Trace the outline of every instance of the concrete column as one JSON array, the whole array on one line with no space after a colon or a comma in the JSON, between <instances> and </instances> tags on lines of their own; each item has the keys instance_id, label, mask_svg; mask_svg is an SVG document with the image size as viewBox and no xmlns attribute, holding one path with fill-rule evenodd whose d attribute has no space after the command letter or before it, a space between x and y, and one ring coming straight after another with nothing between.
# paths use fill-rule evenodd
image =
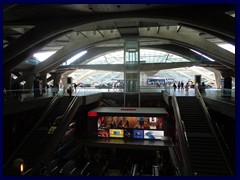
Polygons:
<instances>
[{"instance_id":1,"label":"concrete column","mask_svg":"<svg viewBox=\"0 0 240 180\"><path fill-rule=\"evenodd\" d=\"M232 71L229 71L225 70L227 71L221 71L222 77L223 77L222 88L222 96L231 97L232 83Z\"/></svg>"},{"instance_id":2,"label":"concrete column","mask_svg":"<svg viewBox=\"0 0 240 180\"><path fill-rule=\"evenodd\" d=\"M224 77L224 82L223 80L224 85L223 88L226 89L232 89L232 78L230 77Z\"/></svg>"},{"instance_id":3,"label":"concrete column","mask_svg":"<svg viewBox=\"0 0 240 180\"><path fill-rule=\"evenodd\" d=\"M69 71L68 71L64 73L61 75L61 79L63 87L63 91L65 92L65 91L68 87L69 85L67 81L69 74L70 74L74 71L76 70L71 70Z\"/></svg>"},{"instance_id":4,"label":"concrete column","mask_svg":"<svg viewBox=\"0 0 240 180\"><path fill-rule=\"evenodd\" d=\"M53 74L52 72L51 76L53 77L53 86L55 87L57 84L58 86L61 78L61 74Z\"/></svg>"},{"instance_id":5,"label":"concrete column","mask_svg":"<svg viewBox=\"0 0 240 180\"><path fill-rule=\"evenodd\" d=\"M30 76L29 78L25 80L26 83L24 85L24 89L32 89L33 87L33 82L35 78L34 76Z\"/></svg>"},{"instance_id":6,"label":"concrete column","mask_svg":"<svg viewBox=\"0 0 240 180\"><path fill-rule=\"evenodd\" d=\"M223 82L223 88L230 89L232 89L232 76L234 76L232 71L228 70L224 70L226 71L221 71L221 74L224 79Z\"/></svg>"},{"instance_id":7,"label":"concrete column","mask_svg":"<svg viewBox=\"0 0 240 180\"><path fill-rule=\"evenodd\" d=\"M64 93L65 91L68 87L67 79L68 77L68 73L64 73L63 75L62 73L62 77L61 80L63 85Z\"/></svg>"},{"instance_id":8,"label":"concrete column","mask_svg":"<svg viewBox=\"0 0 240 180\"><path fill-rule=\"evenodd\" d=\"M45 88L47 84L46 75L47 74L42 74L40 77L40 78L42 81L42 88Z\"/></svg>"},{"instance_id":9,"label":"concrete column","mask_svg":"<svg viewBox=\"0 0 240 180\"><path fill-rule=\"evenodd\" d=\"M216 85L218 89L222 88L222 82L221 78L222 76L220 71L214 68L207 67L206 69L207 69L213 72L215 76L215 79Z\"/></svg>"},{"instance_id":10,"label":"concrete column","mask_svg":"<svg viewBox=\"0 0 240 180\"><path fill-rule=\"evenodd\" d=\"M221 75L220 71L214 71L215 76L215 80L217 88L220 89L222 84L221 83Z\"/></svg>"}]
</instances>

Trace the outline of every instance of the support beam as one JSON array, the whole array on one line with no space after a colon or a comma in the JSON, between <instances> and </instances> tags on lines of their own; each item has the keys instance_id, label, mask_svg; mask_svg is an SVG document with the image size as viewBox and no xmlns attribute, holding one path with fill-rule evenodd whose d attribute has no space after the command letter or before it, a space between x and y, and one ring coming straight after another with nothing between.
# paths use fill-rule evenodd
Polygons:
<instances>
[{"instance_id":1,"label":"support beam","mask_svg":"<svg viewBox=\"0 0 240 180\"><path fill-rule=\"evenodd\" d=\"M177 63L152 63L140 64L140 71L156 71L160 70L177 68L184 67L198 66L201 63L199 62L179 62ZM65 66L61 66L57 68L57 70L61 70L61 68L65 69L69 68L84 69L98 70L109 71L123 72L124 70L124 65L122 64L92 64L90 65L79 65Z\"/></svg>"},{"instance_id":2,"label":"support beam","mask_svg":"<svg viewBox=\"0 0 240 180\"><path fill-rule=\"evenodd\" d=\"M43 23L35 28L32 29L20 38L16 40L14 44L10 45L4 49L4 63L8 62L14 58L19 59L17 57L24 53L26 54L26 51L32 51L32 48L42 42L61 33L66 33L78 26L90 24L94 24L108 22L114 22L114 24L118 20L122 19L122 20L131 18L137 21L142 21L148 19L150 21L158 23L167 19L169 23L180 24L187 26L192 26L197 29L200 28L211 34L220 34L228 38L232 38L232 42L236 41L235 40L235 23L234 18L222 13L215 12L215 16L217 16L217 19L213 17L211 12L205 12L204 15L209 18L203 18L198 14L201 14L199 6L196 6L196 11L193 9L189 10L189 9L182 8L176 9L177 13L173 13L168 10L164 10L160 13L157 11L152 11L147 13L139 12L128 12L113 14L109 17L109 14L105 14L97 16L96 15L90 16L89 15L75 18L74 17L62 19L62 21L56 21L56 19L49 19L44 25ZM27 58L25 57L18 61L22 61ZM51 25L54 21L54 26ZM209 9L212 7L208 7Z\"/></svg>"}]
</instances>

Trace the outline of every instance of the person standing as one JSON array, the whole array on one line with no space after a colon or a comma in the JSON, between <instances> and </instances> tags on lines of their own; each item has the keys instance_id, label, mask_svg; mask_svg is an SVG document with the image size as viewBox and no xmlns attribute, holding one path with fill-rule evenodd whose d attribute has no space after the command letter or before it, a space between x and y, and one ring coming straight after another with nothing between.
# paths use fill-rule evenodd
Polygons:
<instances>
[{"instance_id":1,"label":"person standing","mask_svg":"<svg viewBox=\"0 0 240 180\"><path fill-rule=\"evenodd\" d=\"M173 84L174 92L175 92L177 87L175 83Z\"/></svg>"},{"instance_id":2,"label":"person standing","mask_svg":"<svg viewBox=\"0 0 240 180\"><path fill-rule=\"evenodd\" d=\"M187 96L189 93L189 86L188 81L185 86L186 94Z\"/></svg>"},{"instance_id":3,"label":"person standing","mask_svg":"<svg viewBox=\"0 0 240 180\"><path fill-rule=\"evenodd\" d=\"M74 82L74 87L76 93L77 86L76 82L75 84Z\"/></svg>"},{"instance_id":4,"label":"person standing","mask_svg":"<svg viewBox=\"0 0 240 180\"><path fill-rule=\"evenodd\" d=\"M177 87L178 87L178 90L180 90L181 84L179 80Z\"/></svg>"},{"instance_id":5,"label":"person standing","mask_svg":"<svg viewBox=\"0 0 240 180\"><path fill-rule=\"evenodd\" d=\"M202 95L205 95L206 94L205 89L206 87L204 82L203 81L201 85L202 87Z\"/></svg>"},{"instance_id":6,"label":"person standing","mask_svg":"<svg viewBox=\"0 0 240 180\"><path fill-rule=\"evenodd\" d=\"M70 98L72 95L72 87L71 86L67 89L67 94L68 92Z\"/></svg>"},{"instance_id":7,"label":"person standing","mask_svg":"<svg viewBox=\"0 0 240 180\"><path fill-rule=\"evenodd\" d=\"M185 89L184 88L184 84L182 80L181 82L181 90Z\"/></svg>"}]
</instances>

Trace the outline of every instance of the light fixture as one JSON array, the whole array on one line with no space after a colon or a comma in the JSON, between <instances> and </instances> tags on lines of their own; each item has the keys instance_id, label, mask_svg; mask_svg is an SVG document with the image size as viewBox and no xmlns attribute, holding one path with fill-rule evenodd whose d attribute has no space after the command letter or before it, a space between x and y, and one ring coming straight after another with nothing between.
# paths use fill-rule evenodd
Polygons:
<instances>
[{"instance_id":1,"label":"light fixture","mask_svg":"<svg viewBox=\"0 0 240 180\"><path fill-rule=\"evenodd\" d=\"M20 172L23 173L24 169L24 164L22 162L20 165Z\"/></svg>"}]
</instances>

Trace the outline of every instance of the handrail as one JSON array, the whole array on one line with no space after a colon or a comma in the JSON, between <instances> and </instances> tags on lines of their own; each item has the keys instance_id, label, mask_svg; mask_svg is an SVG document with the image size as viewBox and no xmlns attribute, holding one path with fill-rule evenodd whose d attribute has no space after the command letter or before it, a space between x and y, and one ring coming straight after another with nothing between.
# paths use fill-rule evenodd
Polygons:
<instances>
[{"instance_id":1,"label":"handrail","mask_svg":"<svg viewBox=\"0 0 240 180\"><path fill-rule=\"evenodd\" d=\"M32 168L29 169L22 174L22 176L24 176L29 175L29 174L32 170Z\"/></svg>"},{"instance_id":2,"label":"handrail","mask_svg":"<svg viewBox=\"0 0 240 180\"><path fill-rule=\"evenodd\" d=\"M109 163L107 160L106 163L101 170L99 174L99 176L103 176L106 170Z\"/></svg>"},{"instance_id":3,"label":"handrail","mask_svg":"<svg viewBox=\"0 0 240 180\"><path fill-rule=\"evenodd\" d=\"M233 167L229 164L233 164L228 161L230 160L232 163L233 161L233 157L231 155L230 151L226 142L217 124L212 121L208 111L205 103L200 92L199 92L198 88L195 88L195 93L197 98L199 99L203 109L208 122L210 128L219 146L226 163L231 175L233 175L232 169ZM226 152L227 154L230 159L228 159L226 156ZM218 135L216 133L217 131ZM225 150L223 148L224 146Z\"/></svg>"},{"instance_id":4,"label":"handrail","mask_svg":"<svg viewBox=\"0 0 240 180\"><path fill-rule=\"evenodd\" d=\"M56 149L55 154L57 154L61 153L62 150L69 146L73 143L74 143L74 140L70 140L72 141L66 143L57 150Z\"/></svg>"},{"instance_id":5,"label":"handrail","mask_svg":"<svg viewBox=\"0 0 240 180\"><path fill-rule=\"evenodd\" d=\"M134 164L132 165L131 174L133 176L137 176L137 172L138 164Z\"/></svg>"},{"instance_id":6,"label":"handrail","mask_svg":"<svg viewBox=\"0 0 240 180\"><path fill-rule=\"evenodd\" d=\"M183 165L184 169L183 170L183 174L186 176L192 176L192 169L189 157L190 155L189 147L187 139L185 127L183 122L181 118L179 107L177 101L176 96L172 96L172 106L173 106L177 127L178 125L179 133L180 147Z\"/></svg>"},{"instance_id":7,"label":"handrail","mask_svg":"<svg viewBox=\"0 0 240 180\"><path fill-rule=\"evenodd\" d=\"M90 161L88 162L87 163L84 167L80 173L82 175L84 175L85 170L88 168L91 163Z\"/></svg>"},{"instance_id":8,"label":"handrail","mask_svg":"<svg viewBox=\"0 0 240 180\"><path fill-rule=\"evenodd\" d=\"M181 169L179 161L180 161L178 156L176 152L176 149L173 147L169 147L168 150L169 148L169 152L171 160L171 161L175 169L176 175L178 176L182 175L181 174L180 168Z\"/></svg>"},{"instance_id":9,"label":"handrail","mask_svg":"<svg viewBox=\"0 0 240 180\"><path fill-rule=\"evenodd\" d=\"M63 117L65 117L72 108L76 101L77 101L78 97L79 96L74 96L74 97L65 111L63 115ZM61 123L64 122L63 120ZM66 118L64 118L64 119L65 119Z\"/></svg>"},{"instance_id":10,"label":"handrail","mask_svg":"<svg viewBox=\"0 0 240 180\"><path fill-rule=\"evenodd\" d=\"M7 165L18 151L21 147L27 140L33 132L39 125L39 124L43 122L49 113L52 108L58 97L57 93L52 99L48 105L46 109L41 116L41 117L33 127L30 131L25 137L21 143L15 150L9 158L4 165L4 169Z\"/></svg>"},{"instance_id":11,"label":"handrail","mask_svg":"<svg viewBox=\"0 0 240 180\"><path fill-rule=\"evenodd\" d=\"M36 98L49 97L53 97L57 94L59 95L62 93L59 93L65 91L61 88L48 88L44 87L46 88L40 88L22 89L15 89L7 90L5 89L3 90L5 102L10 98L12 99L15 92L18 93L16 92L21 93L17 95L21 95L21 99L18 100L23 101L24 101L29 99L30 101L33 97L34 99ZM43 92L39 95L41 96L36 96L36 97L33 95L35 91Z\"/></svg>"}]
</instances>

